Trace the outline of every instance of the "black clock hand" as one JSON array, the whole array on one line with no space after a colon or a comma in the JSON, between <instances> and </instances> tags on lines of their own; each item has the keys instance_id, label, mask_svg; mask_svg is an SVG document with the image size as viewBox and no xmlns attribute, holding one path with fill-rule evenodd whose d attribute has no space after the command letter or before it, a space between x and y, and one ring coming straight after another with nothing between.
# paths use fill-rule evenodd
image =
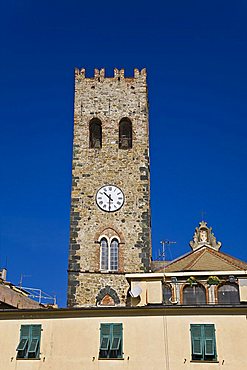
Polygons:
<instances>
[{"instance_id":1,"label":"black clock hand","mask_svg":"<svg viewBox=\"0 0 247 370\"><path fill-rule=\"evenodd\" d=\"M111 197L111 196L104 192L104 194L108 197L110 201L114 201L113 200Z\"/></svg>"}]
</instances>

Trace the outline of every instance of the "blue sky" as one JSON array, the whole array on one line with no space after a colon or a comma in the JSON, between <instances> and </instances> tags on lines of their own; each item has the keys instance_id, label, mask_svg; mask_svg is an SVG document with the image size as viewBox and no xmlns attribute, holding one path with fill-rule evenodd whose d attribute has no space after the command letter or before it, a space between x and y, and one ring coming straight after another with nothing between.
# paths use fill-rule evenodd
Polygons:
<instances>
[{"instance_id":1,"label":"blue sky","mask_svg":"<svg viewBox=\"0 0 247 370\"><path fill-rule=\"evenodd\" d=\"M150 108L151 187L152 207L152 234L154 258L160 246L160 239L177 241L167 252L169 257L175 257L189 251L188 244L204 210L205 218L213 228L216 236L222 243L222 251L247 261L247 251L245 243L247 218L246 169L247 147L246 108L247 86L247 6L245 1L158 1L92 2L55 0L36 2L29 0L9 0L0 4L0 102L0 161L1 165L0 200L0 266L7 264L9 280L17 284L21 274L27 275L23 280L23 285L41 288L58 297L58 303L63 306L66 301L71 173L74 67L85 67L90 77L94 68L105 67L107 76L112 76L114 67L125 68L126 74L132 76L134 68L147 68Z\"/></svg>"}]
</instances>

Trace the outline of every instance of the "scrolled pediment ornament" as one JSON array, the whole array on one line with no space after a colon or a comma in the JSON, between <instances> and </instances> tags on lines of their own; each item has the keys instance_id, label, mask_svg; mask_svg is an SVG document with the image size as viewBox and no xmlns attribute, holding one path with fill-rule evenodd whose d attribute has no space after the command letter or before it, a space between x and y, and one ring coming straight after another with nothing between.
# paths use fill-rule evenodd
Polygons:
<instances>
[{"instance_id":1,"label":"scrolled pediment ornament","mask_svg":"<svg viewBox=\"0 0 247 370\"><path fill-rule=\"evenodd\" d=\"M195 232L193 238L193 240L189 243L193 251L203 246L207 246L212 248L218 251L219 250L221 246L221 242L216 241L216 237L215 237L213 232L212 231L212 227L207 227L207 222L203 221L199 222L199 227L196 227Z\"/></svg>"}]
</instances>

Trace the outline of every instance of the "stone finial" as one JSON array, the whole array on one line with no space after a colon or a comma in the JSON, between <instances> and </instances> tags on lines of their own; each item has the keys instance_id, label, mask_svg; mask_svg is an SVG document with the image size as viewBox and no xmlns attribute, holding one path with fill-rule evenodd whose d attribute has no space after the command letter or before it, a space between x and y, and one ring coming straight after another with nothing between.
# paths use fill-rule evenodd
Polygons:
<instances>
[{"instance_id":1,"label":"stone finial","mask_svg":"<svg viewBox=\"0 0 247 370\"><path fill-rule=\"evenodd\" d=\"M80 71L80 74L82 78L85 78L85 70L83 67Z\"/></svg>"},{"instance_id":2,"label":"stone finial","mask_svg":"<svg viewBox=\"0 0 247 370\"><path fill-rule=\"evenodd\" d=\"M120 73L119 69L115 68L114 69L114 78L118 78L120 74Z\"/></svg>"},{"instance_id":3,"label":"stone finial","mask_svg":"<svg viewBox=\"0 0 247 370\"><path fill-rule=\"evenodd\" d=\"M139 77L140 73L139 69L135 68L134 71L134 77L137 78Z\"/></svg>"},{"instance_id":4,"label":"stone finial","mask_svg":"<svg viewBox=\"0 0 247 370\"><path fill-rule=\"evenodd\" d=\"M105 77L105 69L104 68L100 69L99 75L100 73L100 78L102 81Z\"/></svg>"},{"instance_id":5,"label":"stone finial","mask_svg":"<svg viewBox=\"0 0 247 370\"><path fill-rule=\"evenodd\" d=\"M97 79L98 79L100 75L99 70L100 69L94 69L94 78Z\"/></svg>"},{"instance_id":6,"label":"stone finial","mask_svg":"<svg viewBox=\"0 0 247 370\"><path fill-rule=\"evenodd\" d=\"M124 69L120 69L120 78L123 79L124 79L124 71L125 73Z\"/></svg>"},{"instance_id":7,"label":"stone finial","mask_svg":"<svg viewBox=\"0 0 247 370\"><path fill-rule=\"evenodd\" d=\"M208 228L207 223L208 222L202 221L199 223L199 227L196 227L195 232L193 238L193 240L189 243L193 251L203 246L207 246L212 248L218 251L219 250L221 246L221 242L217 242L213 232L212 231L212 227Z\"/></svg>"},{"instance_id":8,"label":"stone finial","mask_svg":"<svg viewBox=\"0 0 247 370\"><path fill-rule=\"evenodd\" d=\"M146 77L147 74L146 69L147 68L143 68L141 71L141 75L145 77Z\"/></svg>"},{"instance_id":9,"label":"stone finial","mask_svg":"<svg viewBox=\"0 0 247 370\"><path fill-rule=\"evenodd\" d=\"M75 73L75 77L78 77L85 78L85 70L84 68L80 69L79 68L75 68L74 73Z\"/></svg>"}]
</instances>

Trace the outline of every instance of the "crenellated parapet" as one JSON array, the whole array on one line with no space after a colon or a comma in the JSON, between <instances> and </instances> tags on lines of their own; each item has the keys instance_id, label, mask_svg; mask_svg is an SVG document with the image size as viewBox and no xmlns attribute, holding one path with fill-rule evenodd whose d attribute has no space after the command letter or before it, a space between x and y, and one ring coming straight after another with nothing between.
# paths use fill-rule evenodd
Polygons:
<instances>
[{"instance_id":1,"label":"crenellated parapet","mask_svg":"<svg viewBox=\"0 0 247 370\"><path fill-rule=\"evenodd\" d=\"M75 77L81 79L88 79L92 80L93 79L97 81L102 81L106 78L120 81L126 79L124 78L131 79L139 79L146 80L147 75L146 68L144 68L140 70L136 68L134 70L133 76L130 76L126 77L125 75L125 71L124 69L120 69L114 68L114 73L113 77L107 77L105 74L105 70L104 68L98 69L94 69L94 76L92 77L87 77L85 68L75 68Z\"/></svg>"}]
</instances>

